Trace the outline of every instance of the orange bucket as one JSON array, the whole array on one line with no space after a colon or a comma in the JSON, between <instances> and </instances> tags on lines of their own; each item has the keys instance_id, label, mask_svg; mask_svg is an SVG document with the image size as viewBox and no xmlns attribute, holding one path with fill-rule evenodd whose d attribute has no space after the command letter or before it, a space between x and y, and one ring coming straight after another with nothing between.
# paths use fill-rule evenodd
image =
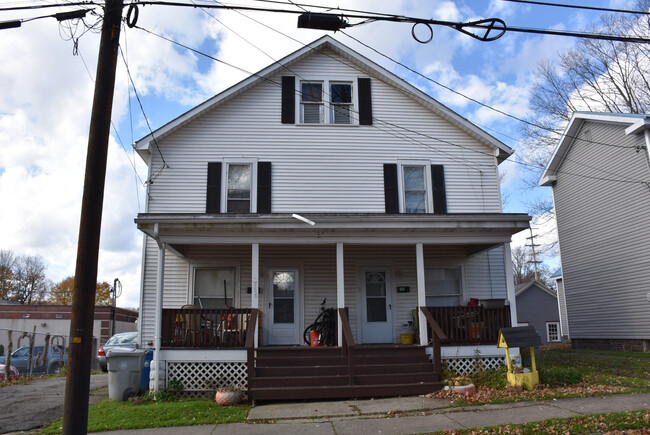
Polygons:
<instances>
[{"instance_id":1,"label":"orange bucket","mask_svg":"<svg viewBox=\"0 0 650 435\"><path fill-rule=\"evenodd\" d=\"M311 347L317 347L321 346L320 339L320 337L321 333L316 331L310 331L310 343Z\"/></svg>"}]
</instances>

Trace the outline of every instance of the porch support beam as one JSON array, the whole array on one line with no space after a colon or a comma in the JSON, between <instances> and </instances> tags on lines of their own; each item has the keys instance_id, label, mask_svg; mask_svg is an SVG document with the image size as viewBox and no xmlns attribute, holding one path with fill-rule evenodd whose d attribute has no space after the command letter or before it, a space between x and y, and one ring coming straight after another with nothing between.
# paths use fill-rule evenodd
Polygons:
<instances>
[{"instance_id":1,"label":"porch support beam","mask_svg":"<svg viewBox=\"0 0 650 435\"><path fill-rule=\"evenodd\" d=\"M337 308L345 308L344 279L344 256L343 243L337 243L336 248L337 279ZM339 347L343 347L343 337L342 322L340 316L338 316L337 337Z\"/></svg>"},{"instance_id":2,"label":"porch support beam","mask_svg":"<svg viewBox=\"0 0 650 435\"><path fill-rule=\"evenodd\" d=\"M156 241L158 245L158 256L157 273L156 294L155 317L154 348L154 355L153 359L155 369L154 374L154 391L156 392L160 391L161 349L162 323L163 294L164 288L164 275L165 261L166 243L162 242L158 239Z\"/></svg>"},{"instance_id":3,"label":"porch support beam","mask_svg":"<svg viewBox=\"0 0 650 435\"><path fill-rule=\"evenodd\" d=\"M420 345L428 345L427 321L420 308L426 306L425 283L424 258L423 247L422 242L421 243L416 244L416 260L418 303L418 328L420 339Z\"/></svg>"},{"instance_id":4,"label":"porch support beam","mask_svg":"<svg viewBox=\"0 0 650 435\"><path fill-rule=\"evenodd\" d=\"M514 327L518 326L517 317L517 308L515 294L515 290L512 259L510 243L504 243L504 260L506 276L506 281L507 297L510 305L511 321L511 326Z\"/></svg>"},{"instance_id":5,"label":"porch support beam","mask_svg":"<svg viewBox=\"0 0 650 435\"><path fill-rule=\"evenodd\" d=\"M251 269L252 269L251 285L252 285L251 301L251 308L259 309L259 243L253 243L251 247L252 247ZM257 348L259 343L259 329L258 327L255 328L254 343L254 347ZM258 320L259 322L259 315Z\"/></svg>"}]
</instances>

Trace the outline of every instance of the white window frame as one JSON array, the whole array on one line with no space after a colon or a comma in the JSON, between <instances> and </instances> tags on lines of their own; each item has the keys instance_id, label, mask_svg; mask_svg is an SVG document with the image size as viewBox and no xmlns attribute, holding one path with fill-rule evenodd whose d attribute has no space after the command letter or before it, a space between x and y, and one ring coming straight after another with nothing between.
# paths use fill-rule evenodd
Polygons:
<instances>
[{"instance_id":1,"label":"white window frame","mask_svg":"<svg viewBox=\"0 0 650 435\"><path fill-rule=\"evenodd\" d=\"M404 175L404 167L411 166L423 166L425 171L425 186L426 191L425 200L425 206L426 208L425 213L433 213L433 193L431 187L432 183L431 162L423 160L398 160L398 183L399 205L399 213L406 213Z\"/></svg>"},{"instance_id":2,"label":"white window frame","mask_svg":"<svg viewBox=\"0 0 650 435\"><path fill-rule=\"evenodd\" d=\"M426 271L433 269L457 269L459 273L459 282L460 292L458 296L459 298L459 305L467 304L467 294L465 285L466 281L465 276L465 269L464 265L454 264L447 264L443 263L441 264L429 265L425 265L425 300L429 297L438 297L436 296L430 296L426 294ZM428 301L426 306L429 306ZM447 295L450 296L456 296L454 295Z\"/></svg>"},{"instance_id":3,"label":"white window frame","mask_svg":"<svg viewBox=\"0 0 650 435\"><path fill-rule=\"evenodd\" d=\"M222 164L223 168L221 176L221 199L220 208L223 213L227 213L228 189L228 171L230 165L251 165L251 173L250 208L249 213L257 213L257 179L258 169L257 167L258 159L244 158L227 158L222 160Z\"/></svg>"},{"instance_id":4,"label":"white window frame","mask_svg":"<svg viewBox=\"0 0 650 435\"><path fill-rule=\"evenodd\" d=\"M190 264L188 281L189 285L188 297L187 304L194 305L195 291L195 287L194 283L195 279L195 273L197 269L235 269L233 301L234 307L238 308L241 307L240 280L240 264L236 262L197 262Z\"/></svg>"},{"instance_id":5,"label":"white window frame","mask_svg":"<svg viewBox=\"0 0 650 435\"><path fill-rule=\"evenodd\" d=\"M560 327L560 322L558 321L553 321L549 322L546 322L547 341L550 342L560 342L562 341L562 337ZM557 331L557 339L552 339L551 336L550 326L554 326L553 325L556 327Z\"/></svg>"},{"instance_id":6,"label":"white window frame","mask_svg":"<svg viewBox=\"0 0 650 435\"><path fill-rule=\"evenodd\" d=\"M328 98L329 109L328 111L330 116L329 123L333 125L351 125L355 123L355 88L353 82L345 81L333 80L328 83L328 91L329 89ZM350 103L332 103L332 95L331 86L333 85L349 85L351 90L351 99ZM347 106L349 111L350 122L346 123L335 123L335 118L334 113L337 106Z\"/></svg>"},{"instance_id":7,"label":"white window frame","mask_svg":"<svg viewBox=\"0 0 650 435\"><path fill-rule=\"evenodd\" d=\"M331 126L358 126L359 122L358 109L359 105L357 87L357 77L345 76L338 76L334 78L326 77L308 77L302 80L296 80L296 94L298 95L296 109L296 118L300 121L295 125L308 126L326 125ZM317 83L322 84L323 95L322 96L322 123L306 123L303 121L302 100L302 83ZM333 121L333 113L334 107L331 102L331 84L347 84L351 86L351 92L352 96L350 106L350 123L346 124L335 124Z\"/></svg>"}]
</instances>

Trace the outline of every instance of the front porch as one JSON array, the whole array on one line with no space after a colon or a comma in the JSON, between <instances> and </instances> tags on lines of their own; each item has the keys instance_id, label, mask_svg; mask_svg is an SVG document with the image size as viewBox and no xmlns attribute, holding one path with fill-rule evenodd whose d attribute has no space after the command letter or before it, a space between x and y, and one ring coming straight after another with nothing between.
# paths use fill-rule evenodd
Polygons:
<instances>
[{"instance_id":1,"label":"front porch","mask_svg":"<svg viewBox=\"0 0 650 435\"><path fill-rule=\"evenodd\" d=\"M138 218L139 228L153 237L146 250L157 250L157 268L147 268L143 308L143 341L155 347L151 388L163 388L170 379L188 376L188 384L209 390L229 379L231 370L239 374L228 382L248 390L251 398L299 398L317 391L320 397L367 397L378 395L420 394L421 389L438 389L445 348L454 349L457 361L459 346L495 346L499 328L510 326L517 313L508 306L493 309L471 306L474 299L497 299L514 301L508 242L511 234L527 226L528 217L496 214L451 216L307 215L318 223L315 228L285 216L192 216L148 215ZM337 314L335 346L325 349L308 349L301 340L306 327L314 321L324 298ZM295 382L304 384L290 392L269 394L261 388L278 388ZM400 345L400 335L417 330L416 345ZM325 378L314 373L323 358L332 363ZM282 372L276 364L286 364L285 373L293 373L296 380L270 374ZM404 380L399 384L375 384L383 379ZM409 358L417 362L418 367L409 366ZM322 381L321 388L309 388Z\"/></svg>"},{"instance_id":2,"label":"front porch","mask_svg":"<svg viewBox=\"0 0 650 435\"><path fill-rule=\"evenodd\" d=\"M259 332L261 311L256 309L204 309L188 308L163 310L162 351L169 355L180 355L183 360L197 360L192 362L171 361L166 370L168 377L181 380L186 387L186 394L193 396L209 395L217 386L234 385L246 390L249 400L280 400L372 397L425 394L442 388L441 371L443 362L463 365L463 358L458 355L443 357L442 347L496 345L499 329L510 326L509 306L487 310L482 307L422 307L421 312L427 324L427 335L432 338L429 345L365 345L355 344L346 309L338 309L338 315L342 328L342 345L329 347L285 346L268 346L254 347L255 332ZM204 356L195 358L200 352Z\"/></svg>"}]
</instances>

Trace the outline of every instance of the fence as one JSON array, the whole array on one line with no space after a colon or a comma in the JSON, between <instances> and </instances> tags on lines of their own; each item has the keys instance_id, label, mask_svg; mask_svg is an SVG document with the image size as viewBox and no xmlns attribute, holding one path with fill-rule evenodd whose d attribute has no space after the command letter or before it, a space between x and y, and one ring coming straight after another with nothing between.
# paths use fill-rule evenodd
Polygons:
<instances>
[{"instance_id":1,"label":"fence","mask_svg":"<svg viewBox=\"0 0 650 435\"><path fill-rule=\"evenodd\" d=\"M58 373L67 363L69 337L65 335L20 330L0 328L0 363L4 364L8 363L17 370L20 376L34 376ZM92 369L99 369L96 357L98 344L98 340L93 337L93 350Z\"/></svg>"}]
</instances>

